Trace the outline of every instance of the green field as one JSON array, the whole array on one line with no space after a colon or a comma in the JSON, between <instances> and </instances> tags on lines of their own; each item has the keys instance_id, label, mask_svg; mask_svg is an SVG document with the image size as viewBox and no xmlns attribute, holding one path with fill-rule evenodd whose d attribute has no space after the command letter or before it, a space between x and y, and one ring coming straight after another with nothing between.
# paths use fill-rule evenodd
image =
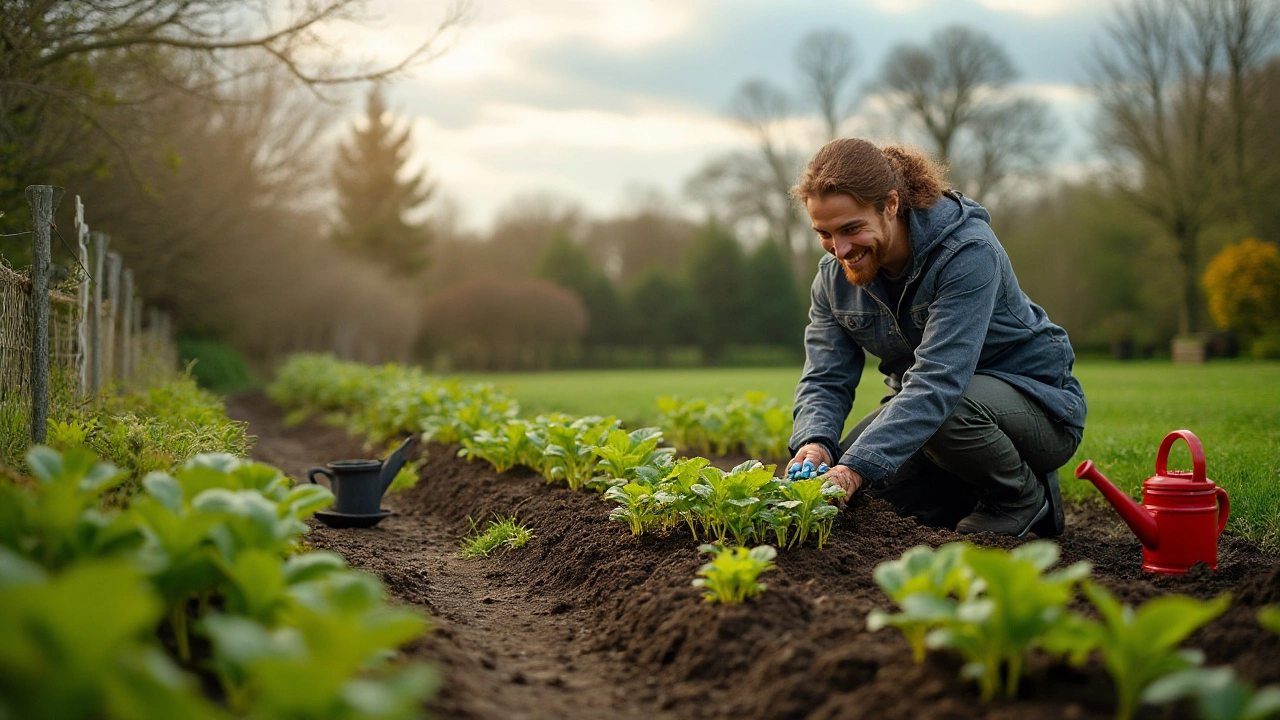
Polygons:
<instances>
[{"instance_id":1,"label":"green field","mask_svg":"<svg viewBox=\"0 0 1280 720\"><path fill-rule=\"evenodd\" d=\"M1068 476L1078 462L1090 457L1105 475L1137 497L1143 480L1152 475L1158 444L1169 430L1188 428L1200 438L1206 451L1209 477L1227 489L1233 505L1229 530L1280 551L1280 364L1242 361L1215 362L1200 366L1178 365L1158 361L1125 363L1092 361L1079 364L1075 371L1086 391L1090 409L1084 441L1062 477L1065 494L1095 499L1097 492L1090 484ZM525 414L556 410L577 414L615 414L632 426L657 424L657 396L710 397L731 392L764 391L789 404L800 369L784 368L582 371L529 374L473 374L465 377L508 387L520 401ZM871 409L883 394L879 373L868 369L857 397L851 423ZM1190 458L1181 442L1171 455L1170 468L1190 469Z\"/></svg>"}]
</instances>

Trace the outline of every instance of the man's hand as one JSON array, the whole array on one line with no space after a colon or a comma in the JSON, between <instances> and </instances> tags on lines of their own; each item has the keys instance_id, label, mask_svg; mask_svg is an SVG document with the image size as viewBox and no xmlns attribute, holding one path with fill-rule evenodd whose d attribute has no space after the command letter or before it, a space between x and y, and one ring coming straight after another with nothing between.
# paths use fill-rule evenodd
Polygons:
<instances>
[{"instance_id":1,"label":"man's hand","mask_svg":"<svg viewBox=\"0 0 1280 720\"><path fill-rule=\"evenodd\" d=\"M845 498L847 500L863 485L864 480L860 474L849 467L844 465L837 465L829 469L825 479L844 489L846 493Z\"/></svg>"},{"instance_id":2,"label":"man's hand","mask_svg":"<svg viewBox=\"0 0 1280 720\"><path fill-rule=\"evenodd\" d=\"M787 476L792 479L797 479L796 473L804 468L806 462L810 463L810 471L822 467L825 473L825 467L830 465L832 461L828 453L821 444L813 443L802 446L798 451L796 455L787 465Z\"/></svg>"}]
</instances>

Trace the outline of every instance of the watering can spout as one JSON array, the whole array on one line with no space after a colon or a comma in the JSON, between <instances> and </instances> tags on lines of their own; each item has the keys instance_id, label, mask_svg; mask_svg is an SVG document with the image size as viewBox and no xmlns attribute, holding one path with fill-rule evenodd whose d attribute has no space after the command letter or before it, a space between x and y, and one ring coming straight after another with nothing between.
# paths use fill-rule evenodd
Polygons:
<instances>
[{"instance_id":1,"label":"watering can spout","mask_svg":"<svg viewBox=\"0 0 1280 720\"><path fill-rule=\"evenodd\" d=\"M1156 550L1159 540L1159 534L1156 520L1148 511L1119 489L1099 472L1092 460L1086 460L1078 466L1075 473L1077 478L1088 480L1094 484L1106 499L1117 511L1124 521L1148 550Z\"/></svg>"},{"instance_id":2,"label":"watering can spout","mask_svg":"<svg viewBox=\"0 0 1280 720\"><path fill-rule=\"evenodd\" d=\"M381 487L383 494L389 488L399 471L403 468L407 461L405 454L409 447L414 443L416 436L410 436L384 461L380 476Z\"/></svg>"}]
</instances>

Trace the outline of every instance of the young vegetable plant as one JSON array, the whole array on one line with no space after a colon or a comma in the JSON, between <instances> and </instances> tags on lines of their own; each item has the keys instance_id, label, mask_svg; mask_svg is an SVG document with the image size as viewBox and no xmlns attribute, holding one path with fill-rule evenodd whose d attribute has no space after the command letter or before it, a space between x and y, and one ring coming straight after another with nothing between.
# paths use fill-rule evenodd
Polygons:
<instances>
[{"instance_id":1,"label":"young vegetable plant","mask_svg":"<svg viewBox=\"0 0 1280 720\"><path fill-rule=\"evenodd\" d=\"M1274 605L1266 607L1259 611L1259 623L1264 627L1280 635L1280 605Z\"/></svg>"},{"instance_id":2,"label":"young vegetable plant","mask_svg":"<svg viewBox=\"0 0 1280 720\"><path fill-rule=\"evenodd\" d=\"M926 657L926 634L953 613L955 601L965 601L982 587L974 583L973 571L963 562L964 554L970 545L958 542L943 545L936 550L927 546L917 546L910 549L898 560L882 562L874 570L873 577L885 593L903 608L903 613L891 615L877 608L868 615L866 623L869 630L874 632L888 626L898 627L910 645L915 663L922 663Z\"/></svg>"},{"instance_id":3,"label":"young vegetable plant","mask_svg":"<svg viewBox=\"0 0 1280 720\"><path fill-rule=\"evenodd\" d=\"M838 509L830 503L831 498L844 497L845 491L834 484L820 478L781 483L780 492L784 500L775 505L780 508L784 508L794 517L795 531L792 544L803 544L811 533L817 536L818 549L822 548L829 536Z\"/></svg>"},{"instance_id":4,"label":"young vegetable plant","mask_svg":"<svg viewBox=\"0 0 1280 720\"><path fill-rule=\"evenodd\" d=\"M519 524L515 517L505 518L495 512L494 519L489 521L483 530L479 529L476 522L468 516L470 530L468 536L462 540L462 557L487 557L494 551L503 547L518 549L526 545L534 536L532 530L526 526Z\"/></svg>"},{"instance_id":5,"label":"young vegetable plant","mask_svg":"<svg viewBox=\"0 0 1280 720\"><path fill-rule=\"evenodd\" d=\"M1165 704L1185 698L1195 698L1202 720L1263 720L1280 716L1280 687L1272 686L1255 691L1253 687L1237 678L1231 667L1209 668L1191 668L1170 674L1152 683L1142 695L1142 701L1152 704Z\"/></svg>"},{"instance_id":6,"label":"young vegetable plant","mask_svg":"<svg viewBox=\"0 0 1280 720\"><path fill-rule=\"evenodd\" d=\"M695 540L698 539L696 520L701 511L703 499L693 490L693 486L701 483L703 472L711 462L705 458L689 458L678 461L670 468L666 477L659 482L654 498L662 514L661 520L663 529L667 530L682 521L686 523Z\"/></svg>"},{"instance_id":7,"label":"young vegetable plant","mask_svg":"<svg viewBox=\"0 0 1280 720\"><path fill-rule=\"evenodd\" d=\"M472 436L462 438L458 456L468 458L479 458L490 463L496 472L503 473L525 460L531 443L527 435L529 427L526 423L518 420L510 420L494 430L481 430Z\"/></svg>"},{"instance_id":8,"label":"young vegetable plant","mask_svg":"<svg viewBox=\"0 0 1280 720\"><path fill-rule=\"evenodd\" d=\"M1026 653L1043 642L1045 635L1068 616L1065 606L1072 596L1076 583L1089 574L1091 565L1085 560L1063 569L1043 574L1058 561L1059 549L1053 542L1036 541L1011 550L969 548L964 554L964 560L982 586L981 592L959 602L939 604L938 610L947 607L949 611L941 626L927 633L926 644L933 648L949 648L957 651L968 661L962 670L963 675L978 680L983 702L992 699L1002 686L1007 697L1016 694Z\"/></svg>"},{"instance_id":9,"label":"young vegetable plant","mask_svg":"<svg viewBox=\"0 0 1280 720\"><path fill-rule=\"evenodd\" d=\"M562 478L572 490L580 490L593 476L597 457L594 450L602 444L610 431L616 428L621 423L614 417L602 418L598 416L590 416L577 419L567 425L561 424L547 424L541 428L540 441L543 458L542 473L549 482Z\"/></svg>"},{"instance_id":10,"label":"young vegetable plant","mask_svg":"<svg viewBox=\"0 0 1280 720\"><path fill-rule=\"evenodd\" d=\"M727 548L719 544L705 544L699 547L700 552L714 554L713 559L698 570L699 578L693 579L693 585L704 589L703 597L706 601L730 604L741 603L765 590L767 586L757 581L761 574L775 567L772 561L776 556L776 549L765 544L749 550L743 547Z\"/></svg>"},{"instance_id":11,"label":"young vegetable plant","mask_svg":"<svg viewBox=\"0 0 1280 720\"><path fill-rule=\"evenodd\" d=\"M619 503L621 507L613 508L608 519L627 523L634 537L641 535L647 526L659 520L661 516L653 512L656 506L654 488L651 484L630 482L623 485L610 487L604 494L604 499Z\"/></svg>"},{"instance_id":12,"label":"young vegetable plant","mask_svg":"<svg viewBox=\"0 0 1280 720\"><path fill-rule=\"evenodd\" d=\"M1133 717L1144 689L1160 678L1201 664L1204 655L1196 650L1181 650L1178 646L1198 628L1222 614L1230 604L1230 596L1224 595L1210 602L1177 595L1154 598L1136 609L1122 604L1102 586L1086 581L1082 589L1100 615L1101 622L1076 617L1051 633L1045 644L1047 649L1068 655L1079 665L1093 649L1099 650L1115 685L1117 698L1116 720L1127 720Z\"/></svg>"},{"instance_id":13,"label":"young vegetable plant","mask_svg":"<svg viewBox=\"0 0 1280 720\"><path fill-rule=\"evenodd\" d=\"M592 450L599 459L595 471L615 480L657 482L675 449L659 446L663 439L662 432L659 428L641 428L628 433L620 429L611 430L603 444Z\"/></svg>"}]
</instances>

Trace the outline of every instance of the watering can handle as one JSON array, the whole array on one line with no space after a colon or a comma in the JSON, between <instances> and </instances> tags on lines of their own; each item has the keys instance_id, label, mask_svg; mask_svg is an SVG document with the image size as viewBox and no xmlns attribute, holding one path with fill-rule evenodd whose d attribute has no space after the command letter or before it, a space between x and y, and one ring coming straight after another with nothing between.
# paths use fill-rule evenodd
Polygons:
<instances>
[{"instance_id":1,"label":"watering can handle","mask_svg":"<svg viewBox=\"0 0 1280 720\"><path fill-rule=\"evenodd\" d=\"M325 475L330 481L331 487L335 478L331 472L325 468L320 468L318 467L308 470L307 474L308 478L312 484L321 484L316 481L315 477L316 473Z\"/></svg>"},{"instance_id":2,"label":"watering can handle","mask_svg":"<svg viewBox=\"0 0 1280 720\"><path fill-rule=\"evenodd\" d=\"M1228 496L1225 490L1220 487L1216 487L1216 494L1219 507L1218 516L1218 535L1221 535L1228 521L1230 510L1230 504Z\"/></svg>"},{"instance_id":3,"label":"watering can handle","mask_svg":"<svg viewBox=\"0 0 1280 720\"><path fill-rule=\"evenodd\" d=\"M1168 476L1167 467L1168 454L1173 444L1179 439L1185 440L1190 450L1193 462L1193 480L1202 482L1206 481L1206 463L1203 449L1197 437L1189 430L1184 429L1171 432L1164 438L1158 452L1155 469L1157 476Z\"/></svg>"}]
</instances>

